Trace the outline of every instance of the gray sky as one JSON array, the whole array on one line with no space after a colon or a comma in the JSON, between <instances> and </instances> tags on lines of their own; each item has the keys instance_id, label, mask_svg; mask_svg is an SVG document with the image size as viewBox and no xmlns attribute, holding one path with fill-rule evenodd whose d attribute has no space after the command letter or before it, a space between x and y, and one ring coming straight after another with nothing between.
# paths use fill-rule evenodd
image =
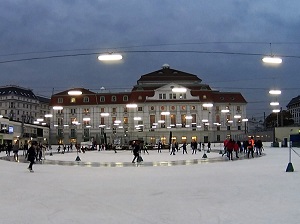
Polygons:
<instances>
[{"instance_id":1,"label":"gray sky","mask_svg":"<svg viewBox=\"0 0 300 224\"><path fill-rule=\"evenodd\" d=\"M249 54L272 54L290 56L299 56L300 42L300 2L295 0L282 1L272 0L265 1L257 0L212 0L208 1L200 0L83 0L48 1L30 0L2 0L0 4L0 62L1 85L13 84L31 88L38 94L50 96L53 88L55 92L75 87L83 87L97 92L102 86L113 91L130 89L142 75L160 69L165 62L175 69L198 75L207 84L221 91L240 91L249 103L247 115L262 118L265 111L267 115L271 112L270 102L275 99L268 94L269 89L276 87L282 89L282 94L278 99L284 110L290 99L300 94L298 69L300 58L284 57L282 65L275 67L266 66L262 64L260 55ZM123 62L105 64L98 61L95 53L107 52L125 51ZM63 57L39 60L18 61L5 63L5 61L62 55L91 54L86 56ZM172 53L168 52L150 53L144 51L185 51L239 53L244 53L247 55L233 54L193 53ZM133 51L143 51L138 53Z\"/></svg>"}]
</instances>

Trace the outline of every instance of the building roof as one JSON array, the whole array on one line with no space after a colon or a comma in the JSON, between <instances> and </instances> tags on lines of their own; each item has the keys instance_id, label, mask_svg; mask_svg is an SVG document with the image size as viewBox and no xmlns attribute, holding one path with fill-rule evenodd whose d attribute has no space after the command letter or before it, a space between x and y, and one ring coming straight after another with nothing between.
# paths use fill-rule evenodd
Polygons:
<instances>
[{"instance_id":1,"label":"building roof","mask_svg":"<svg viewBox=\"0 0 300 224\"><path fill-rule=\"evenodd\" d=\"M292 98L292 100L288 103L287 108L290 107L295 104L299 104L300 102L300 94L299 96Z\"/></svg>"},{"instance_id":2,"label":"building roof","mask_svg":"<svg viewBox=\"0 0 300 224\"><path fill-rule=\"evenodd\" d=\"M27 89L22 87L11 85L7 85L9 86L4 86L0 87L0 96L10 95L14 95L18 96L25 97L33 99L38 99L36 95L35 95L31 89Z\"/></svg>"}]
</instances>

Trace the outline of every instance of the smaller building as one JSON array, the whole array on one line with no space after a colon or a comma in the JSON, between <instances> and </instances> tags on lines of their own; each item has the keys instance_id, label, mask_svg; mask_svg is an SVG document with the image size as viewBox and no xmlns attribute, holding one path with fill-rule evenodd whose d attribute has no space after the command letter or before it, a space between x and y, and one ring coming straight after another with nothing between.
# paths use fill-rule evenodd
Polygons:
<instances>
[{"instance_id":1,"label":"smaller building","mask_svg":"<svg viewBox=\"0 0 300 224\"><path fill-rule=\"evenodd\" d=\"M25 142L36 141L43 144L48 144L49 142L49 127L40 125L30 124L24 123L20 121L13 121L8 118L3 117L1 118L0 119L0 143L1 145L10 143L13 144L18 140L20 145L24 145Z\"/></svg>"}]
</instances>

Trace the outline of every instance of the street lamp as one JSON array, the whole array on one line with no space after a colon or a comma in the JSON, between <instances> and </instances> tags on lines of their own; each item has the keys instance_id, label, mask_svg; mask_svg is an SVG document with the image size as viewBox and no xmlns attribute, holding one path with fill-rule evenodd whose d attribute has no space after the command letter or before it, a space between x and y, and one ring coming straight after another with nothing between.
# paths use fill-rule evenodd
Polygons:
<instances>
[{"instance_id":1,"label":"street lamp","mask_svg":"<svg viewBox=\"0 0 300 224\"><path fill-rule=\"evenodd\" d=\"M123 59L121 58L123 58L121 54L109 53L107 54L102 54L98 56L98 60L101 61L118 61Z\"/></svg>"}]
</instances>

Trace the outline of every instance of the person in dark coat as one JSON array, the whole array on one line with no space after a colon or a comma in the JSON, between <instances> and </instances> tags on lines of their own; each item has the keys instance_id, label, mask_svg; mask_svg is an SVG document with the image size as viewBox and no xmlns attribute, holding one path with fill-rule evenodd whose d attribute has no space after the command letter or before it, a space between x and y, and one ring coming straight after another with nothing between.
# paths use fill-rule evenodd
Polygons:
<instances>
[{"instance_id":1,"label":"person in dark coat","mask_svg":"<svg viewBox=\"0 0 300 224\"><path fill-rule=\"evenodd\" d=\"M134 157L132 161L132 163L135 163L135 160L138 159L139 155L140 147L138 143L134 142L133 147L133 153Z\"/></svg>"},{"instance_id":2,"label":"person in dark coat","mask_svg":"<svg viewBox=\"0 0 300 224\"><path fill-rule=\"evenodd\" d=\"M33 142L35 143L32 143L30 148L28 149L27 158L27 159L30 163L28 167L29 171L32 172L33 172L33 169L32 169L36 156L37 143Z\"/></svg>"},{"instance_id":3,"label":"person in dark coat","mask_svg":"<svg viewBox=\"0 0 300 224\"><path fill-rule=\"evenodd\" d=\"M182 146L180 148L182 147L183 149L183 154L186 154L184 153L188 154L187 151L187 146L185 142L184 142Z\"/></svg>"}]
</instances>

